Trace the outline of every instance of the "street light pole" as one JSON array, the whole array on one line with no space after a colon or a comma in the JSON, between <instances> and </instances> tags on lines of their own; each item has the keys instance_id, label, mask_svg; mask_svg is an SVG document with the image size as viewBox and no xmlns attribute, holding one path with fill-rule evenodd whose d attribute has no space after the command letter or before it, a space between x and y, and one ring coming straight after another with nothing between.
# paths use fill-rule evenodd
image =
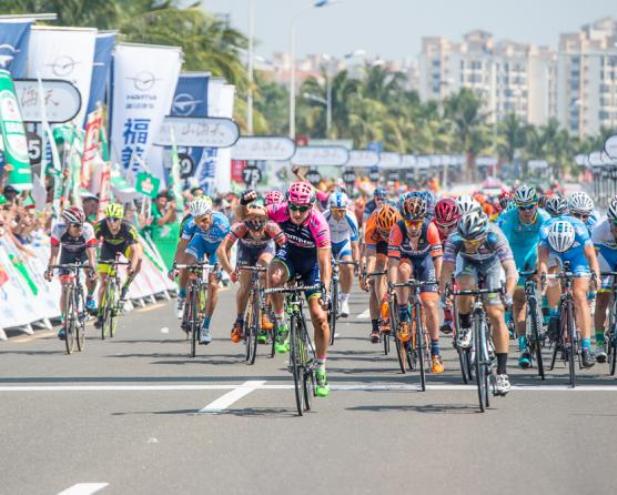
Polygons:
<instances>
[{"instance_id":1,"label":"street light pole","mask_svg":"<svg viewBox=\"0 0 617 495\"><path fill-rule=\"evenodd\" d=\"M321 0L299 11L292 19L290 26L290 75L289 98L289 137L295 141L295 115L296 111L295 104L296 93L295 82L295 55L296 47L295 30L297 22L304 13L315 8L320 8L340 2L336 1L325 1Z\"/></svg>"},{"instance_id":2,"label":"street light pole","mask_svg":"<svg viewBox=\"0 0 617 495\"><path fill-rule=\"evenodd\" d=\"M253 89L254 71L253 50L254 28L255 4L255 0L249 0L249 28L248 51L248 80L247 103L247 132L249 135L253 135Z\"/></svg>"}]
</instances>

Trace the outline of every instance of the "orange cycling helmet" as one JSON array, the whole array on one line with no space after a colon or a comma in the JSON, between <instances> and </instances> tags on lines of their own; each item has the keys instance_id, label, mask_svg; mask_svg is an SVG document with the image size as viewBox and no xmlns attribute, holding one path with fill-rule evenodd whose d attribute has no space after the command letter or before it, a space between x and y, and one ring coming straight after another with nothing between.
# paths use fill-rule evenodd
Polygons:
<instances>
[{"instance_id":1,"label":"orange cycling helmet","mask_svg":"<svg viewBox=\"0 0 617 495\"><path fill-rule=\"evenodd\" d=\"M396 209L392 206L388 204L384 204L377 212L376 225L377 228L382 231L389 231L398 219L398 215Z\"/></svg>"}]
</instances>

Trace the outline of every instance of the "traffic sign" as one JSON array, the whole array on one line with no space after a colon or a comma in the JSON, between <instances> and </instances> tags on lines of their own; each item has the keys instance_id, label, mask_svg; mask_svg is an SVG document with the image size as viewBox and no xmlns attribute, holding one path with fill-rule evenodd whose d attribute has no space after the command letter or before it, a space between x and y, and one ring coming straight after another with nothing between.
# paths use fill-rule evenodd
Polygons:
<instances>
[{"instance_id":1,"label":"traffic sign","mask_svg":"<svg viewBox=\"0 0 617 495\"><path fill-rule=\"evenodd\" d=\"M41 163L42 153L42 141L38 134L34 132L27 132L26 136L28 144L28 152L31 165L36 165Z\"/></svg>"},{"instance_id":2,"label":"traffic sign","mask_svg":"<svg viewBox=\"0 0 617 495\"><path fill-rule=\"evenodd\" d=\"M180 177L183 179L187 179L193 176L194 170L194 162L191 156L185 153L179 153L178 155L180 166Z\"/></svg>"},{"instance_id":3,"label":"traffic sign","mask_svg":"<svg viewBox=\"0 0 617 495\"><path fill-rule=\"evenodd\" d=\"M262 177L261 172L255 165L251 165L245 167L242 172L243 182L248 186L253 186L261 181Z\"/></svg>"},{"instance_id":4,"label":"traffic sign","mask_svg":"<svg viewBox=\"0 0 617 495\"><path fill-rule=\"evenodd\" d=\"M347 184L354 184L356 179L356 174L354 170L352 169L348 169L343 172L342 177L344 183Z\"/></svg>"},{"instance_id":5,"label":"traffic sign","mask_svg":"<svg viewBox=\"0 0 617 495\"><path fill-rule=\"evenodd\" d=\"M318 185L321 180L321 175L317 170L313 169L312 169L307 172L306 177L309 182L314 185Z\"/></svg>"}]
</instances>

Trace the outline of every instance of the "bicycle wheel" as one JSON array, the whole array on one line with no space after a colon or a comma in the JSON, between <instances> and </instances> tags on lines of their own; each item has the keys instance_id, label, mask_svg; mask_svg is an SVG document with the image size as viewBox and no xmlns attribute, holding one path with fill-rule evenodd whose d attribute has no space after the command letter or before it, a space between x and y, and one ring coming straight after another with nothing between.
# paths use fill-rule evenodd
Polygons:
<instances>
[{"instance_id":1,"label":"bicycle wheel","mask_svg":"<svg viewBox=\"0 0 617 495\"><path fill-rule=\"evenodd\" d=\"M252 324L249 329L247 337L249 348L249 364L254 365L257 351L258 335L261 330L261 305L258 291L254 291L252 306Z\"/></svg>"},{"instance_id":2,"label":"bicycle wheel","mask_svg":"<svg viewBox=\"0 0 617 495\"><path fill-rule=\"evenodd\" d=\"M75 342L75 325L74 302L74 288L71 284L66 290L65 299L64 323L63 325L65 336L65 345L67 354L71 354L74 348Z\"/></svg>"},{"instance_id":3,"label":"bicycle wheel","mask_svg":"<svg viewBox=\"0 0 617 495\"><path fill-rule=\"evenodd\" d=\"M532 340L531 344L535 353L538 374L543 381L545 379L544 368L540 338L538 313L537 302L533 297L528 300L527 307L526 323L528 330L528 336L530 333Z\"/></svg>"},{"instance_id":4,"label":"bicycle wheel","mask_svg":"<svg viewBox=\"0 0 617 495\"><path fill-rule=\"evenodd\" d=\"M190 317L191 341L191 347L190 354L192 358L196 357L196 353L199 335L200 327L198 304L198 292L195 286L191 286L189 302L190 306L190 311L189 309Z\"/></svg>"},{"instance_id":5,"label":"bicycle wheel","mask_svg":"<svg viewBox=\"0 0 617 495\"><path fill-rule=\"evenodd\" d=\"M468 383L469 354L467 350L461 349L457 347L457 352L459 360L459 364L460 366L462 379L464 384Z\"/></svg>"},{"instance_id":6,"label":"bicycle wheel","mask_svg":"<svg viewBox=\"0 0 617 495\"><path fill-rule=\"evenodd\" d=\"M414 311L416 336L415 341L415 347L416 351L418 368L420 373L420 385L422 391L426 391L426 374L424 358L425 348L426 343L422 321L422 313L420 304L419 303L415 305Z\"/></svg>"},{"instance_id":7,"label":"bicycle wheel","mask_svg":"<svg viewBox=\"0 0 617 495\"><path fill-rule=\"evenodd\" d=\"M485 412L488 393L487 374L485 370L484 358L482 350L484 345L483 340L485 340L485 328L482 314L476 311L473 318L474 346L474 367L476 383L477 387L479 404L481 412Z\"/></svg>"},{"instance_id":8,"label":"bicycle wheel","mask_svg":"<svg viewBox=\"0 0 617 495\"><path fill-rule=\"evenodd\" d=\"M103 319L101 327L101 336L102 340L105 340L106 336L112 337L113 317L113 311L115 287L113 286L115 285L113 281L109 280L107 284L106 289L103 296L104 302L102 309Z\"/></svg>"},{"instance_id":9,"label":"bicycle wheel","mask_svg":"<svg viewBox=\"0 0 617 495\"><path fill-rule=\"evenodd\" d=\"M400 369L403 374L407 373L406 358L406 353L404 344L397 338L399 322L396 308L398 307L396 294L393 294L389 303L389 312L390 326L391 330L390 335L387 334L383 334L384 342L384 349L386 349L385 341L389 339L392 334L395 344L396 354ZM389 343L388 343L386 355L388 354L389 350Z\"/></svg>"},{"instance_id":10,"label":"bicycle wheel","mask_svg":"<svg viewBox=\"0 0 617 495\"><path fill-rule=\"evenodd\" d=\"M331 295L331 299L329 311L330 340L330 345L333 345L335 338L336 320L338 309L338 283L336 280L332 280Z\"/></svg>"},{"instance_id":11,"label":"bicycle wheel","mask_svg":"<svg viewBox=\"0 0 617 495\"><path fill-rule=\"evenodd\" d=\"M315 376L313 368L315 360L315 355L311 340L308 332L304 318L301 318L302 336L302 359L304 374L303 386L304 400L304 407L305 411L309 411L311 408L311 399L315 392Z\"/></svg>"},{"instance_id":12,"label":"bicycle wheel","mask_svg":"<svg viewBox=\"0 0 617 495\"><path fill-rule=\"evenodd\" d=\"M110 338L113 338L116 332L117 319L119 308L118 289L118 285L115 280L110 289L110 304L109 319L108 334Z\"/></svg>"},{"instance_id":13,"label":"bicycle wheel","mask_svg":"<svg viewBox=\"0 0 617 495\"><path fill-rule=\"evenodd\" d=\"M245 310L244 327L244 334L245 356L245 360L249 365L252 351L251 338L252 329L254 321L253 307L253 303L252 290L249 294L248 302Z\"/></svg>"},{"instance_id":14,"label":"bicycle wheel","mask_svg":"<svg viewBox=\"0 0 617 495\"><path fill-rule=\"evenodd\" d=\"M570 386L575 389L576 384L575 361L578 353L577 350L577 345L576 332L572 306L570 301L567 306L567 334L569 342L568 362Z\"/></svg>"},{"instance_id":15,"label":"bicycle wheel","mask_svg":"<svg viewBox=\"0 0 617 495\"><path fill-rule=\"evenodd\" d=\"M85 306L84 302L83 293L81 290L75 290L74 293L75 299L74 303L76 318L75 330L76 334L76 340L78 351L83 351L85 344Z\"/></svg>"},{"instance_id":16,"label":"bicycle wheel","mask_svg":"<svg viewBox=\"0 0 617 495\"><path fill-rule=\"evenodd\" d=\"M299 332L300 332L298 320L298 316L294 314L291 316L290 327L290 362L294 383L294 387L295 399L298 415L302 416L304 412L304 368L300 363L301 355L299 340L300 339Z\"/></svg>"}]
</instances>

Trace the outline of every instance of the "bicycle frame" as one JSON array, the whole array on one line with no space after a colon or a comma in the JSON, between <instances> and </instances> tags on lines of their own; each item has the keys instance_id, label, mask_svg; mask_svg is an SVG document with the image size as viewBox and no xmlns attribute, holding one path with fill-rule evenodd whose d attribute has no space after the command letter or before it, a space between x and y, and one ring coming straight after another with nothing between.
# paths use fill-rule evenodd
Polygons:
<instances>
[{"instance_id":1,"label":"bicycle frame","mask_svg":"<svg viewBox=\"0 0 617 495\"><path fill-rule=\"evenodd\" d=\"M255 362L257 347L257 340L258 334L261 329L261 316L265 310L263 291L261 287L261 275L267 271L266 267L259 266L238 266L239 270L246 271L251 273L250 289L248 299L248 303L245 310L248 314L248 318L245 318L245 324L244 335L246 351L245 356L246 363L251 365Z\"/></svg>"}]
</instances>

